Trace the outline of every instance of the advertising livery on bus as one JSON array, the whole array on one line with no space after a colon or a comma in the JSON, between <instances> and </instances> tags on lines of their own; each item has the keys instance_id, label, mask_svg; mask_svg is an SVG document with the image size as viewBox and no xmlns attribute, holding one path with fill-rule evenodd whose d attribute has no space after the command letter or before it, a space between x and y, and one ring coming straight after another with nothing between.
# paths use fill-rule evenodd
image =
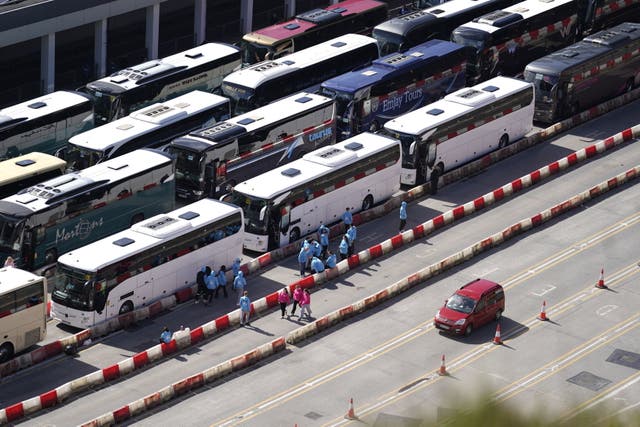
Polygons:
<instances>
[{"instance_id":1,"label":"advertising livery on bus","mask_svg":"<svg viewBox=\"0 0 640 427\"><path fill-rule=\"evenodd\" d=\"M528 64L524 74L525 80L534 84L536 88L535 119L542 122L551 123L582 111L640 85L640 23L623 23L613 28L596 33L568 47L541 58Z\"/></svg>"},{"instance_id":2,"label":"advertising livery on bus","mask_svg":"<svg viewBox=\"0 0 640 427\"><path fill-rule=\"evenodd\" d=\"M382 203L399 190L400 162L400 146L398 140L366 132L342 142L316 150L295 161L238 184L233 190L228 200L243 209L245 217L245 249L263 252L297 241L300 237L316 231L321 223L328 224L338 221L347 206L354 212L369 209L378 203Z\"/></svg>"},{"instance_id":3,"label":"advertising livery on bus","mask_svg":"<svg viewBox=\"0 0 640 427\"><path fill-rule=\"evenodd\" d=\"M94 125L91 99L84 94L75 92L63 91L57 91L0 110L0 159L9 158L35 151L53 155L60 149L64 147L69 138L80 132L90 129Z\"/></svg>"},{"instance_id":4,"label":"advertising livery on bus","mask_svg":"<svg viewBox=\"0 0 640 427\"><path fill-rule=\"evenodd\" d=\"M48 266L56 261L58 255L125 228L149 216L173 209L175 196L173 159L168 155L152 149L141 149L77 172L73 172L36 184L0 201L0 259L2 263L7 256L12 256L18 266L30 270Z\"/></svg>"},{"instance_id":5,"label":"advertising livery on bus","mask_svg":"<svg viewBox=\"0 0 640 427\"><path fill-rule=\"evenodd\" d=\"M232 73L223 80L221 87L223 95L231 99L234 116L245 113L288 95L302 91L315 92L323 81L369 63L378 58L378 46L375 39L359 34L347 34L291 54L285 57L270 61L265 61Z\"/></svg>"},{"instance_id":6,"label":"advertising livery on bus","mask_svg":"<svg viewBox=\"0 0 640 427\"><path fill-rule=\"evenodd\" d=\"M364 34L369 34L374 26L387 19L387 4L383 2L374 0L347 0L329 6L323 9L315 9L298 14L294 19L254 31L244 35L241 44L243 59L243 64L252 64L266 60L272 60L312 46L349 32Z\"/></svg>"},{"instance_id":7,"label":"advertising livery on bus","mask_svg":"<svg viewBox=\"0 0 640 427\"><path fill-rule=\"evenodd\" d=\"M217 269L223 265L230 266L235 258L242 254L243 231L242 210L238 207L210 199L204 199L174 211L156 216L135 224L128 229L62 255L58 260L59 279L52 292L52 316L65 324L84 329L140 307L148 305L161 298L174 294L176 290L189 286L194 282L194 273L204 265L212 265Z\"/></svg>"},{"instance_id":8,"label":"advertising livery on bus","mask_svg":"<svg viewBox=\"0 0 640 427\"><path fill-rule=\"evenodd\" d=\"M161 59L153 60L119 71L109 76L87 84L84 90L94 98L95 121L97 126L127 115L134 111L153 103L164 101L196 89L211 92L219 87L224 77L241 66L240 51L238 47L221 43L207 43Z\"/></svg>"},{"instance_id":9,"label":"advertising livery on bus","mask_svg":"<svg viewBox=\"0 0 640 427\"><path fill-rule=\"evenodd\" d=\"M446 41L431 40L402 53L394 53L374 61L371 65L330 79L322 83L319 93L335 99L337 105L338 139L342 140L366 130L373 132L379 130L386 121L438 99L445 95L465 86L466 66L470 48Z\"/></svg>"},{"instance_id":10,"label":"advertising livery on bus","mask_svg":"<svg viewBox=\"0 0 640 427\"><path fill-rule=\"evenodd\" d=\"M447 96L440 100L386 123L384 133L400 140L403 153L401 183L409 185L421 184L430 179L432 192L436 192L439 177L445 172L456 168L521 138L532 129L534 105L534 89L532 84L516 79L505 77L497 77L473 87L464 88Z\"/></svg>"},{"instance_id":11,"label":"advertising livery on bus","mask_svg":"<svg viewBox=\"0 0 640 427\"><path fill-rule=\"evenodd\" d=\"M307 93L300 93L272 103L260 108L174 140L170 143L168 150L176 159L176 197L191 200L196 200L205 197L219 197L227 193L238 183L295 159L319 147L335 142L335 109L333 100L319 95Z\"/></svg>"},{"instance_id":12,"label":"advertising livery on bus","mask_svg":"<svg viewBox=\"0 0 640 427\"><path fill-rule=\"evenodd\" d=\"M132 113L130 115L74 136L69 141L65 156L70 168L77 170L86 168L101 162L141 148L159 148L169 143L172 139L205 126L228 118L230 114L230 104L228 99L214 94L196 90L162 103L155 104Z\"/></svg>"}]
</instances>

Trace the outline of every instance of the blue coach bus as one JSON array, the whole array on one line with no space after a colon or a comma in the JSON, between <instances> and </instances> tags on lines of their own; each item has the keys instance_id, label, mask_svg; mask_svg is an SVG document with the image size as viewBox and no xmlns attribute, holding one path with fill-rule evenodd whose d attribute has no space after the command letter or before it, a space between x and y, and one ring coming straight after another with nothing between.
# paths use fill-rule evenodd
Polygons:
<instances>
[{"instance_id":1,"label":"blue coach bus","mask_svg":"<svg viewBox=\"0 0 640 427\"><path fill-rule=\"evenodd\" d=\"M346 73L323 82L320 89L322 95L336 99L337 140L343 140L364 131L376 132L389 120L432 102L465 86L466 80L466 64L472 49L451 42L434 39L401 53L394 53L374 61L368 66Z\"/></svg>"}]
</instances>

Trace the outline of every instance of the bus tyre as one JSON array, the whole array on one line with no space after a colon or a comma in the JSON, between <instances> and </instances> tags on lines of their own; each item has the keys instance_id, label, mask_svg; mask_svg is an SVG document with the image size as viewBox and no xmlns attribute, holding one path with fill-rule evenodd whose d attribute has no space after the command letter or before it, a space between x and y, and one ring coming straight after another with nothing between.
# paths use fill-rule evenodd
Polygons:
<instances>
[{"instance_id":1,"label":"bus tyre","mask_svg":"<svg viewBox=\"0 0 640 427\"><path fill-rule=\"evenodd\" d=\"M4 343L0 348L0 363L3 363L8 361L13 357L14 351L13 345L10 343Z\"/></svg>"},{"instance_id":2,"label":"bus tyre","mask_svg":"<svg viewBox=\"0 0 640 427\"><path fill-rule=\"evenodd\" d=\"M373 196L371 195L367 195L364 199L362 203L362 211L364 211L368 210L372 208L374 203Z\"/></svg>"},{"instance_id":3,"label":"bus tyre","mask_svg":"<svg viewBox=\"0 0 640 427\"><path fill-rule=\"evenodd\" d=\"M120 315L133 311L133 304L131 301L127 301L120 307L119 312Z\"/></svg>"},{"instance_id":4,"label":"bus tyre","mask_svg":"<svg viewBox=\"0 0 640 427\"><path fill-rule=\"evenodd\" d=\"M135 224L144 220L144 215L143 213L139 213L137 214L136 214L131 218L130 225L131 226Z\"/></svg>"},{"instance_id":5,"label":"bus tyre","mask_svg":"<svg viewBox=\"0 0 640 427\"><path fill-rule=\"evenodd\" d=\"M45 252L45 264L51 264L56 262L58 257L57 254L57 249L53 248Z\"/></svg>"},{"instance_id":6,"label":"bus tyre","mask_svg":"<svg viewBox=\"0 0 640 427\"><path fill-rule=\"evenodd\" d=\"M291 231L289 235L289 243L295 242L296 241L300 239L300 230L298 227L294 227Z\"/></svg>"},{"instance_id":7,"label":"bus tyre","mask_svg":"<svg viewBox=\"0 0 640 427\"><path fill-rule=\"evenodd\" d=\"M625 92L627 93L632 91L634 87L634 78L629 78L625 86Z\"/></svg>"},{"instance_id":8,"label":"bus tyre","mask_svg":"<svg viewBox=\"0 0 640 427\"><path fill-rule=\"evenodd\" d=\"M509 137L507 134L503 134L500 139L499 142L499 148L501 149L505 147L509 144Z\"/></svg>"}]
</instances>

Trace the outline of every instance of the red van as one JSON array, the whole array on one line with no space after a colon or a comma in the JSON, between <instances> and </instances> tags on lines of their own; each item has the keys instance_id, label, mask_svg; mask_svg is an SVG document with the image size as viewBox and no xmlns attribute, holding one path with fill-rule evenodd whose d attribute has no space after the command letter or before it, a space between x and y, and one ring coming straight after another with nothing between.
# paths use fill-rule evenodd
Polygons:
<instances>
[{"instance_id":1,"label":"red van","mask_svg":"<svg viewBox=\"0 0 640 427\"><path fill-rule=\"evenodd\" d=\"M441 330L457 334L469 335L473 330L493 320L499 320L505 307L505 297L503 287L497 283L484 279L479 278L461 287L446 301L444 306L436 313L434 320L434 326Z\"/></svg>"}]
</instances>

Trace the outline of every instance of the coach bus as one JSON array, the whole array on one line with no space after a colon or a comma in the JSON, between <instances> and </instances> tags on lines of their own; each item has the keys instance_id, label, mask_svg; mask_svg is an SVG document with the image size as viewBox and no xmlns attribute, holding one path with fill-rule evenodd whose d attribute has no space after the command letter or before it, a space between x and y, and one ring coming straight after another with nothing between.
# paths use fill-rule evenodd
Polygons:
<instances>
[{"instance_id":1,"label":"coach bus","mask_svg":"<svg viewBox=\"0 0 640 427\"><path fill-rule=\"evenodd\" d=\"M239 68L241 64L241 56L240 49L234 46L221 43L208 43L161 59L153 60L119 71L111 75L87 84L84 90L94 98L94 107L96 126L125 116L136 110L156 102L161 102L196 89L211 92L218 88L226 75Z\"/></svg>"},{"instance_id":2,"label":"coach bus","mask_svg":"<svg viewBox=\"0 0 640 427\"><path fill-rule=\"evenodd\" d=\"M239 115L267 104L282 97L301 91L315 92L322 81L367 64L378 58L378 47L375 39L359 34L347 34L275 60L262 62L232 73L224 78L221 87L224 96L228 97L232 100L233 115Z\"/></svg>"},{"instance_id":3,"label":"coach bus","mask_svg":"<svg viewBox=\"0 0 640 427\"><path fill-rule=\"evenodd\" d=\"M57 263L58 277L52 293L52 317L70 326L85 329L153 302L193 283L196 271L203 265L230 266L235 258L242 254L243 232L243 214L239 207L211 199L204 199L165 214L161 214L135 224L126 230L109 236L60 256Z\"/></svg>"},{"instance_id":4,"label":"coach bus","mask_svg":"<svg viewBox=\"0 0 640 427\"><path fill-rule=\"evenodd\" d=\"M158 148L169 143L172 139L221 120L229 119L230 107L228 98L197 90L164 102L152 105L132 113L128 116L74 136L69 141L65 155L71 169L80 170L140 148Z\"/></svg>"},{"instance_id":5,"label":"coach bus","mask_svg":"<svg viewBox=\"0 0 640 427\"><path fill-rule=\"evenodd\" d=\"M25 189L0 201L0 259L3 263L6 256L12 256L19 267L31 270L48 267L56 261L58 254L69 251L127 227L147 217L173 209L175 196L173 159L167 154L151 149L141 149L77 172L71 172Z\"/></svg>"},{"instance_id":6,"label":"coach bus","mask_svg":"<svg viewBox=\"0 0 640 427\"><path fill-rule=\"evenodd\" d=\"M219 197L227 193L235 184L258 175L280 165L301 157L306 153L335 142L335 111L334 102L330 99L319 95L307 93L299 93L272 103L260 108L174 140L170 143L168 150L176 159L176 194L179 199L195 200L205 197Z\"/></svg>"},{"instance_id":7,"label":"coach bus","mask_svg":"<svg viewBox=\"0 0 640 427\"><path fill-rule=\"evenodd\" d=\"M229 201L243 209L245 217L245 249L263 252L295 242L302 236L315 232L321 223L329 224L338 221L347 206L354 212L370 209L375 204L383 202L399 190L400 162L401 151L398 140L367 132L331 146L321 148L305 155L300 159L238 184L230 194Z\"/></svg>"},{"instance_id":8,"label":"coach bus","mask_svg":"<svg viewBox=\"0 0 640 427\"><path fill-rule=\"evenodd\" d=\"M0 111L0 159L10 158L36 151L53 155L64 146L70 137L93 127L92 100L83 93L64 91L56 91L22 103L5 108Z\"/></svg>"},{"instance_id":9,"label":"coach bus","mask_svg":"<svg viewBox=\"0 0 640 427\"><path fill-rule=\"evenodd\" d=\"M36 152L27 154L0 162L0 199L7 197L23 189L52 178L62 175L66 169L66 162L58 157L52 155Z\"/></svg>"},{"instance_id":10,"label":"coach bus","mask_svg":"<svg viewBox=\"0 0 640 427\"><path fill-rule=\"evenodd\" d=\"M372 30L372 36L379 41L381 55L385 55L399 51L403 51L432 39L450 40L452 30L469 21L490 11L511 5L515 0L452 0L442 4L393 18L378 25Z\"/></svg>"},{"instance_id":11,"label":"coach bus","mask_svg":"<svg viewBox=\"0 0 640 427\"><path fill-rule=\"evenodd\" d=\"M431 189L435 194L439 177L445 172L458 167L521 138L532 129L534 106L534 90L533 85L522 80L499 76L476 86L465 88L446 96L440 100L386 123L384 133L400 140L403 153L401 183L408 185L422 184L427 180L431 180Z\"/></svg>"},{"instance_id":12,"label":"coach bus","mask_svg":"<svg viewBox=\"0 0 640 427\"><path fill-rule=\"evenodd\" d=\"M525 80L534 84L536 89L534 119L546 123L552 123L559 119L574 115L581 111L624 92L629 91L640 84L640 23L623 23L613 28L596 33L571 46L541 58L528 64L525 69L524 76Z\"/></svg>"},{"instance_id":13,"label":"coach bus","mask_svg":"<svg viewBox=\"0 0 640 427\"><path fill-rule=\"evenodd\" d=\"M335 77L321 83L320 94L336 99L337 115L338 140L343 140L366 130L376 132L388 120L432 102L452 92L465 86L466 66L470 48L446 41L431 40L402 53L394 53L374 61L370 66Z\"/></svg>"},{"instance_id":14,"label":"coach bus","mask_svg":"<svg viewBox=\"0 0 640 427\"><path fill-rule=\"evenodd\" d=\"M17 268L5 267L0 270L0 364L8 361L16 354L45 339L47 327L47 291L45 278Z\"/></svg>"},{"instance_id":15,"label":"coach bus","mask_svg":"<svg viewBox=\"0 0 640 427\"><path fill-rule=\"evenodd\" d=\"M387 19L388 12L386 3L374 0L347 0L329 6L323 9L314 9L297 15L294 19L267 27L244 35L241 44L243 59L243 63L248 65L267 60L272 60L299 50L304 49L349 32L364 34L369 34L374 26Z\"/></svg>"}]
</instances>

